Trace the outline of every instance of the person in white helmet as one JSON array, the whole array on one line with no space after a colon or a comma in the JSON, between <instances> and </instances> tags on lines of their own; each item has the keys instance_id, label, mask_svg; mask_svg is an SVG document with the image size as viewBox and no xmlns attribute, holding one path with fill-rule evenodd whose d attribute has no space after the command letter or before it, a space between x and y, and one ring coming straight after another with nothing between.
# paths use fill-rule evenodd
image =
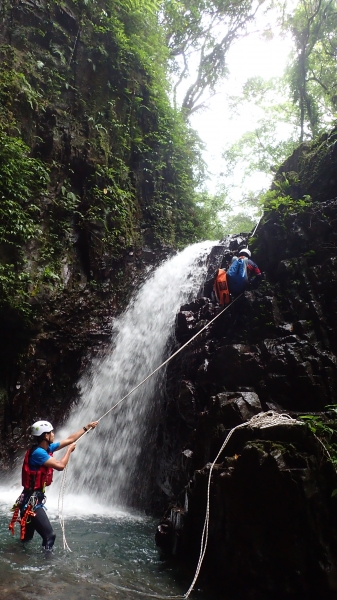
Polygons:
<instances>
[{"instance_id":1,"label":"person in white helmet","mask_svg":"<svg viewBox=\"0 0 337 600\"><path fill-rule=\"evenodd\" d=\"M251 253L248 248L244 248L239 251L239 258L245 257L248 259L246 262L248 282L247 285L247 289L256 289L260 284L262 280L262 274L258 266L251 258Z\"/></svg>"},{"instance_id":2,"label":"person in white helmet","mask_svg":"<svg viewBox=\"0 0 337 600\"><path fill-rule=\"evenodd\" d=\"M251 258L251 251L247 248L243 248L238 251L238 256L233 256L231 266L227 273L229 290L232 294L236 295L240 294L246 290L256 289L262 281L262 274L258 266ZM240 263L240 258L242 267L241 272L238 266ZM233 274L231 277L232 265L234 266Z\"/></svg>"},{"instance_id":3,"label":"person in white helmet","mask_svg":"<svg viewBox=\"0 0 337 600\"><path fill-rule=\"evenodd\" d=\"M9 528L14 534L14 524L21 516L21 539L26 542L32 539L36 530L42 538L42 545L45 550L52 550L56 537L44 508L45 498L45 487L51 484L53 477L53 470L63 471L68 463L71 454L76 446L75 442L87 431L96 427L99 421L94 421L90 423L60 442L54 442L54 432L52 424L47 421L38 421L32 425L32 434L34 438L34 445L26 452L22 470L22 480L23 490L14 507L14 515ZM54 458L53 453L68 446L66 453L60 460Z\"/></svg>"}]
</instances>

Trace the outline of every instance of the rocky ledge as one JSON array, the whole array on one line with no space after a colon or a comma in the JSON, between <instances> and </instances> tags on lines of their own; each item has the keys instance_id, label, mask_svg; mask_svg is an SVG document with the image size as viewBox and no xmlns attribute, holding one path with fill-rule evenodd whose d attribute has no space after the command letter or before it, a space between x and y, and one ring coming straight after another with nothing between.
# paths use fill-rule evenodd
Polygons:
<instances>
[{"instance_id":1,"label":"rocky ledge","mask_svg":"<svg viewBox=\"0 0 337 600\"><path fill-rule=\"evenodd\" d=\"M336 317L337 261L333 251L336 247L337 202L334 198L301 212L281 215L271 212L265 218L251 247L254 251L254 258L264 273L264 281L257 290L246 292L170 364L167 380L167 398L158 434L157 483L160 489L156 496L155 509L166 510L155 537L164 554L174 554L182 564L196 565L205 516L208 480L210 467L230 430L262 411L286 412L301 424L254 430L247 428L236 430L214 467L211 480L209 542L200 580L235 597L258 598L335 597L337 589L337 571L336 472L320 441L300 417L306 415L328 427L335 428L334 412L328 407L337 403L337 368ZM182 307L177 317L176 336L178 345L186 342L216 315L219 309L209 298L209 284L207 280L196 301ZM209 281L217 267L228 262L239 246L247 242L244 236L226 239L214 248L210 257Z\"/></svg>"}]
</instances>

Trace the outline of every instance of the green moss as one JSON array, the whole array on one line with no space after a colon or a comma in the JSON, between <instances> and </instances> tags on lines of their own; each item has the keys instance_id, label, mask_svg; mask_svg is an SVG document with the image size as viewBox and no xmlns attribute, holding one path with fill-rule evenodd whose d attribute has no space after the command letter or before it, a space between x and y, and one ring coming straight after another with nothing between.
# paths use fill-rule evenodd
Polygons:
<instances>
[{"instance_id":1,"label":"green moss","mask_svg":"<svg viewBox=\"0 0 337 600\"><path fill-rule=\"evenodd\" d=\"M0 193L2 197L0 219L0 307L31 315L31 300L38 301L46 290L50 294L59 294L63 291L62 266L64 262L73 263L73 270L87 271L85 277L99 282L99 264L107 258L113 266L115 277L114 286L119 289L117 273L127 251L144 245L180 247L210 236L209 220L205 219L196 189L202 184L204 173L200 141L169 101L166 65L168 52L162 40L155 13L147 3L123 3L111 0L104 4L78 0L37 7L24 6L25 21L14 22L15 35L6 27L12 8L9 2L2 4L3 36L12 42L0 46ZM60 18L60 6L72 14L70 28ZM79 239L85 247L84 259L74 241Z\"/></svg>"},{"instance_id":2,"label":"green moss","mask_svg":"<svg viewBox=\"0 0 337 600\"><path fill-rule=\"evenodd\" d=\"M41 209L39 200L42 192L47 193L47 186L49 179L48 172L40 160L29 157L29 148L19 139L10 136L0 129L0 276L0 306L9 306L26 314L30 311L27 299L27 287L31 280L24 257L23 249L26 244L41 235L39 220Z\"/></svg>"}]
</instances>

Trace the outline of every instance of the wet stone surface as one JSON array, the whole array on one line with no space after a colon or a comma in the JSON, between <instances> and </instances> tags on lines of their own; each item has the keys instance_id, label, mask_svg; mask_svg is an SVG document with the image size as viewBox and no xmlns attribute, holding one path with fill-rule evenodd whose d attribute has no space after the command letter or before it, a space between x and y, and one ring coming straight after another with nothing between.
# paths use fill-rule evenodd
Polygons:
<instances>
[{"instance_id":1,"label":"wet stone surface","mask_svg":"<svg viewBox=\"0 0 337 600\"><path fill-rule=\"evenodd\" d=\"M171 549L182 562L188 554L192 563L197 560L205 514L209 467L231 429L248 420L259 411L287 412L295 418L304 413L322 414L326 406L337 402L337 262L328 249L337 247L337 200L326 200L307 213L288 215L280 222L280 215L270 213L260 227L253 256L264 274L264 280L257 290L247 292L175 359L168 369L166 406L162 419L157 464L158 482L165 483L156 499L156 509L170 505L172 514L183 509L183 524L172 538ZM229 590L240 598L297 598L335 597L337 593L337 543L336 498L331 495L337 487L336 474L321 445L305 425L291 427L280 426L258 431L239 430L233 435L213 471L210 504L209 545L201 576L222 591ZM218 247L211 255L208 276L197 300L182 307L176 322L176 338L182 345L217 314L218 308L210 299L211 281L216 269L226 265L242 240L236 241L235 237L224 239L222 257Z\"/></svg>"}]
</instances>

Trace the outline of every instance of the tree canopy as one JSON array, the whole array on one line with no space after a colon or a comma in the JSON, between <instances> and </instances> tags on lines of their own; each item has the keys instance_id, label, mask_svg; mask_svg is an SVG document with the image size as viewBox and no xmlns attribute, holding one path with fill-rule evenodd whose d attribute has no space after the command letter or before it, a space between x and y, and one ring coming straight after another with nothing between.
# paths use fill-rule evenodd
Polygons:
<instances>
[{"instance_id":1,"label":"tree canopy","mask_svg":"<svg viewBox=\"0 0 337 600\"><path fill-rule=\"evenodd\" d=\"M163 0L162 9L161 24L164 30L166 43L170 54L172 73L174 77L174 98L175 104L180 106L186 118L203 106L205 101L216 92L216 85L228 72L226 58L229 50L234 41L245 34L249 23L253 21L260 6L265 0L241 0L237 3L230 0ZM176 102L178 89L185 82L185 89L181 103Z\"/></svg>"},{"instance_id":2,"label":"tree canopy","mask_svg":"<svg viewBox=\"0 0 337 600\"><path fill-rule=\"evenodd\" d=\"M237 188L246 185L252 175L260 173L270 177L301 142L315 139L320 133L333 125L336 119L337 97L337 71L336 67L337 49L337 0L299 0L295 3L280 3L275 5L277 10L275 28L292 40L292 47L285 72L281 77L268 80L261 77L255 77L248 80L243 87L240 95L231 99L230 110L246 110L253 106L258 117L255 121L255 125L234 142L226 145L223 152L223 189L230 200L234 179ZM255 189L256 206L258 204L258 194Z\"/></svg>"},{"instance_id":3,"label":"tree canopy","mask_svg":"<svg viewBox=\"0 0 337 600\"><path fill-rule=\"evenodd\" d=\"M328 124L335 115L337 103L336 91L337 87L336 67L337 49L337 8L335 0L299 0L294 9L286 13L282 26L284 30L290 31L294 42L293 56L286 74L289 84L294 104L297 110L300 130L299 141L316 136L324 125Z\"/></svg>"}]
</instances>

